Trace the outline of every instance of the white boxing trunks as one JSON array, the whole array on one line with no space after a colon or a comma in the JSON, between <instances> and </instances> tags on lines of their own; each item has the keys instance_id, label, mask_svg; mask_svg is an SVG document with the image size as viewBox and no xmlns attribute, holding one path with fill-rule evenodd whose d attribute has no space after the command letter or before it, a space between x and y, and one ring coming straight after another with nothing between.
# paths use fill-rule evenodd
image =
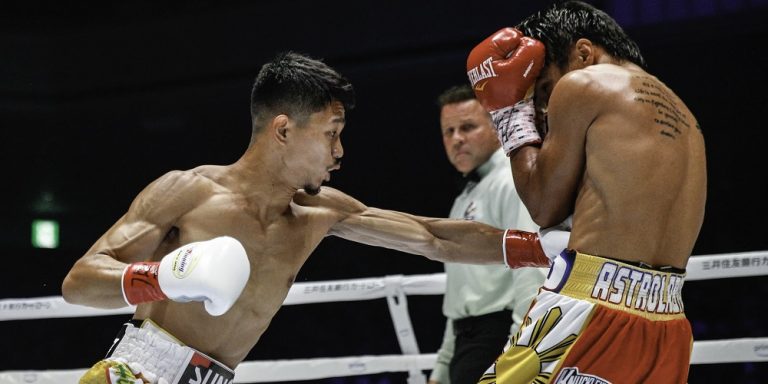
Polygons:
<instances>
[{"instance_id":1,"label":"white boxing trunks","mask_svg":"<svg viewBox=\"0 0 768 384\"><path fill-rule=\"evenodd\" d=\"M117 383L142 383L135 380L134 375L139 373L136 367L142 372L144 380L154 383L183 384L198 383L221 384L229 384L234 382L234 371L211 358L183 344L150 320L146 320L142 322L134 321L124 324L106 358L89 369L80 380L80 384L111 384L118 378Z\"/></svg>"}]
</instances>

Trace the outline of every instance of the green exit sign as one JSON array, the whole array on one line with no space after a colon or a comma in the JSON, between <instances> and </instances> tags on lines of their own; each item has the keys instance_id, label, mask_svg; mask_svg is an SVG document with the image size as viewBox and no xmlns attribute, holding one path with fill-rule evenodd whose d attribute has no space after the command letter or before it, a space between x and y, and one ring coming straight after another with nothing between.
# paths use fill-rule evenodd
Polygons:
<instances>
[{"instance_id":1,"label":"green exit sign","mask_svg":"<svg viewBox=\"0 0 768 384\"><path fill-rule=\"evenodd\" d=\"M31 230L31 241L34 248L47 248L51 249L59 247L59 222L52 220L33 220Z\"/></svg>"}]
</instances>

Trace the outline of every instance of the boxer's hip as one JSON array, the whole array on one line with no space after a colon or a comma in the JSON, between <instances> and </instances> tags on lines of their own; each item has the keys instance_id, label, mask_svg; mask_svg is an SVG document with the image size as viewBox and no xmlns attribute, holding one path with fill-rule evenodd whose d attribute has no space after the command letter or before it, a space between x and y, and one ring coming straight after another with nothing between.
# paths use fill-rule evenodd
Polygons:
<instances>
[{"instance_id":1,"label":"boxer's hip","mask_svg":"<svg viewBox=\"0 0 768 384\"><path fill-rule=\"evenodd\" d=\"M133 321L124 324L113 345L106 356L105 361L119 361L141 366L145 372L149 372L158 378L162 378L170 384L197 382L226 383L233 382L235 372L224 365L196 350L184 345L170 334L148 319L142 322Z\"/></svg>"}]
</instances>

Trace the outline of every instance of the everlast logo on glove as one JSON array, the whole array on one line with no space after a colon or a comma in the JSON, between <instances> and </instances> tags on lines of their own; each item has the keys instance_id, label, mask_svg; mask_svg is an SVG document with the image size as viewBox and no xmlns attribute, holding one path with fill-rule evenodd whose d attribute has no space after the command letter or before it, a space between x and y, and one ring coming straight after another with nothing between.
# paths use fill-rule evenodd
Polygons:
<instances>
[{"instance_id":1,"label":"everlast logo on glove","mask_svg":"<svg viewBox=\"0 0 768 384\"><path fill-rule=\"evenodd\" d=\"M476 91L482 91L486 83L481 86L475 86L478 82L484 79L498 76L495 72L492 65L493 57L488 57L488 58L481 63L481 64L470 69L467 74L472 85Z\"/></svg>"},{"instance_id":2,"label":"everlast logo on glove","mask_svg":"<svg viewBox=\"0 0 768 384\"><path fill-rule=\"evenodd\" d=\"M514 109L512 107L531 98L535 82L543 66L545 49L541 42L523 35L520 31L513 28L503 28L479 44L471 51L467 61L467 74L478 101L490 113L505 154L509 157L515 149L528 145L536 145L542 142L533 120L528 118L527 114L519 112L520 108Z\"/></svg>"}]
</instances>

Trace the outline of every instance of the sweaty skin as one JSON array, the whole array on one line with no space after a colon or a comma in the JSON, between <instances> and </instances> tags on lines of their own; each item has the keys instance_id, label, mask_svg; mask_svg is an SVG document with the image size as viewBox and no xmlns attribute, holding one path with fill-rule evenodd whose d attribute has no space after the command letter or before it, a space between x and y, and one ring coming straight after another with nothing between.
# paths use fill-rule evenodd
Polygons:
<instances>
[{"instance_id":1,"label":"sweaty skin","mask_svg":"<svg viewBox=\"0 0 768 384\"><path fill-rule=\"evenodd\" d=\"M685 268L703 221L706 192L706 173L704 140L695 118L680 98L663 83L634 64L616 60L585 38L576 42L565 70L551 64L545 68L537 82L536 101L539 111L546 110L549 129L541 148L526 146L512 154L511 159L517 189L537 224L546 227L557 224L573 212L573 229L568 247L585 253L660 266Z\"/></svg>"},{"instance_id":2,"label":"sweaty skin","mask_svg":"<svg viewBox=\"0 0 768 384\"><path fill-rule=\"evenodd\" d=\"M149 260L157 261L180 245L226 235L237 238L246 249L252 267L249 280L241 296L228 312L218 317L209 316L200 302L179 303L168 300L138 305L135 319L151 319L184 343L233 368L238 365L257 342L282 304L301 266L325 236L334 235L371 245L387 247L444 261L470 261L474 263L502 263L501 230L469 221L425 218L368 207L338 190L324 187L314 197L303 192L301 188L318 189L330 176L330 172L339 168L338 161L343 153L339 135L344 126L344 108L335 101L323 111L312 114L306 126L298 128L284 115L276 116L272 128L261 134L237 162L226 166L208 165L185 171L172 171L153 182L138 195L126 213L77 261L62 285L64 297L70 302L105 308L126 307L121 290L121 275L127 263ZM473 247L475 252L465 252L462 247Z\"/></svg>"}]
</instances>

